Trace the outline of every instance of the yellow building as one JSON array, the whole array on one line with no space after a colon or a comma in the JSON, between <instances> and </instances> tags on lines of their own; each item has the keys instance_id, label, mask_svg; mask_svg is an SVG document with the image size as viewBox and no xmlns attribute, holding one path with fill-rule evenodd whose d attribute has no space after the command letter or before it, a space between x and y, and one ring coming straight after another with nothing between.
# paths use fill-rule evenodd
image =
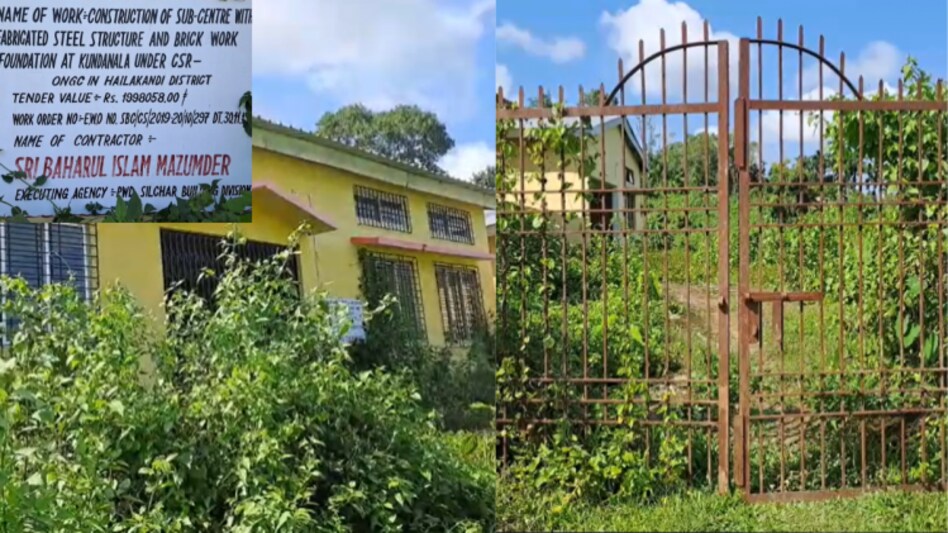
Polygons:
<instances>
[{"instance_id":1,"label":"yellow building","mask_svg":"<svg viewBox=\"0 0 948 533\"><path fill-rule=\"evenodd\" d=\"M298 131L255 120L253 136L253 223L246 224L100 224L83 226L47 224L0 224L0 247L5 251L2 273L25 276L35 284L67 279L72 273L90 295L100 286L122 283L159 319L165 291L177 280L205 295L213 291L213 280L196 281L203 268L217 266L220 238L236 227L249 241L240 254L254 258L268 257L286 245L288 236L304 221L312 226L291 269L304 290L323 289L355 310L353 317L358 317L360 293L360 249L371 255L376 269L390 281L401 310L411 314L432 345L463 345L471 336L477 323L495 314L495 296L484 209L494 207L493 193L468 182L425 172Z\"/></svg>"},{"instance_id":2,"label":"yellow building","mask_svg":"<svg viewBox=\"0 0 948 533\"><path fill-rule=\"evenodd\" d=\"M590 175L581 175L576 164L571 163L561 170L560 154L548 153L541 167L534 162L528 154L525 158L522 178L518 167L507 169L514 174L514 189L503 196L515 211L522 200L525 209L531 211L546 211L552 218L572 216L577 217L584 211L588 212L588 223L592 228L623 227L642 228L644 224L642 213L635 210L644 207L644 196L633 191L643 186L644 151L635 136L631 125L621 117L600 123L595 120L584 130L591 138L587 141L586 154L595 157L595 167ZM525 136L529 139L529 131L537 127L537 121L529 120L524 123ZM519 131L515 128L511 133L511 142L519 143ZM576 126L578 118L566 118L564 124ZM517 167L520 162L515 162L511 167Z\"/></svg>"},{"instance_id":3,"label":"yellow building","mask_svg":"<svg viewBox=\"0 0 948 533\"><path fill-rule=\"evenodd\" d=\"M253 224L98 224L85 226L50 224L0 224L0 245L7 260L0 262L2 273L25 276L33 285L63 280L73 274L89 296L99 287L121 282L159 320L165 291L177 281L207 296L213 291L213 279L197 280L203 268L219 266L220 238L236 227L248 241L239 253L250 258L268 257L286 246L289 235L306 221L311 228L290 271L305 290L320 288L352 309L354 319L359 319L361 264L359 251L364 249L377 271L432 345L464 345L479 325L494 314L494 287L484 210L493 207L493 193L471 183L431 174L307 134L256 120L253 135Z\"/></svg>"}]
</instances>

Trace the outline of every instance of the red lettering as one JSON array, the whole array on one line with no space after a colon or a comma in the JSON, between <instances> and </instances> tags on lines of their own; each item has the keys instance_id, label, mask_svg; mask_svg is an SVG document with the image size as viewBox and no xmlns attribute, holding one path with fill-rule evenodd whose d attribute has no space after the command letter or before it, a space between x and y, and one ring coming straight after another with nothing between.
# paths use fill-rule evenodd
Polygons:
<instances>
[{"instance_id":1,"label":"red lettering","mask_svg":"<svg viewBox=\"0 0 948 533\"><path fill-rule=\"evenodd\" d=\"M222 157L223 161L221 165L221 175L229 176L229 166L231 162L231 157L225 153Z\"/></svg>"}]
</instances>

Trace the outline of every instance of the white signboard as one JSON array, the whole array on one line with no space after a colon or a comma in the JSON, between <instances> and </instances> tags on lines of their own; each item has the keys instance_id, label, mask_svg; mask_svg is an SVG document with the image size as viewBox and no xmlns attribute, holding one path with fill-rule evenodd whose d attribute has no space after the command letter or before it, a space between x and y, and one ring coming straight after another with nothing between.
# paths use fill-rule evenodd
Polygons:
<instances>
[{"instance_id":1,"label":"white signboard","mask_svg":"<svg viewBox=\"0 0 948 533\"><path fill-rule=\"evenodd\" d=\"M364 319L363 314L364 302L353 299L331 299L330 304L336 306L342 306L347 308L349 323L349 329L343 340L344 343L350 344L356 341L361 341L366 339L366 333L364 327Z\"/></svg>"},{"instance_id":2,"label":"white signboard","mask_svg":"<svg viewBox=\"0 0 948 533\"><path fill-rule=\"evenodd\" d=\"M0 175L13 171L25 172L27 183L42 175L49 178L43 186L32 190L18 179L11 183L0 182L0 197L35 216L53 215L53 204L83 215L89 202L112 208L119 197L130 198L133 190L146 202L160 208L198 192L200 184L219 180L218 195L237 196L251 187L251 139L243 129L239 100L251 87L251 0L121 0L14 0L0 3ZM8 216L12 208L0 202L0 216Z\"/></svg>"}]
</instances>

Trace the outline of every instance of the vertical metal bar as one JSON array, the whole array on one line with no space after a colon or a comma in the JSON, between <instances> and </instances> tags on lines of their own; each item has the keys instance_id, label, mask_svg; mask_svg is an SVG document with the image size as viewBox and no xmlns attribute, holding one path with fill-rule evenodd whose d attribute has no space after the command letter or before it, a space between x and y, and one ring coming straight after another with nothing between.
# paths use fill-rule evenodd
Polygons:
<instances>
[{"instance_id":1,"label":"vertical metal bar","mask_svg":"<svg viewBox=\"0 0 948 533\"><path fill-rule=\"evenodd\" d=\"M718 44L718 170L718 288L720 296L718 309L718 491L723 494L728 492L729 472L729 439L730 417L729 409L730 341L729 311L730 305L729 253L729 113L730 100L729 93L729 58L728 41L722 39ZM741 128L742 121L738 120L737 125ZM735 470L738 461L735 456ZM735 144L735 150L740 149ZM744 486L742 482L737 485Z\"/></svg>"},{"instance_id":2,"label":"vertical metal bar","mask_svg":"<svg viewBox=\"0 0 948 533\"><path fill-rule=\"evenodd\" d=\"M900 362L898 372L900 390L903 386L901 378L905 376L905 345L904 341L906 321L904 313L905 305L904 295L905 283L905 269L903 236L906 226L900 215L900 223L898 226L899 270L899 326L897 334L899 340ZM904 162L904 135L903 114L901 108L898 112L899 134L899 141L897 170L898 200L903 200L903 177L902 173ZM899 436L899 449L901 457L901 480L904 485L907 481L905 446L905 415L900 413L899 418L900 429ZM903 80L899 79L898 84L898 100L902 103L904 96L904 87Z\"/></svg>"},{"instance_id":3,"label":"vertical metal bar","mask_svg":"<svg viewBox=\"0 0 948 533\"><path fill-rule=\"evenodd\" d=\"M749 422L749 343L748 332L749 302L744 296L750 291L749 280L749 188L750 184L746 158L747 144L747 100L749 96L749 40L743 38L740 42L739 64L738 104L735 105L736 125L735 140L741 143L735 146L735 151L741 151L739 174L739 265L738 293L740 297L739 326L739 378L740 388L739 405L740 459L740 468L735 468L739 475L738 486L743 490L745 497L749 495L748 426Z\"/></svg>"},{"instance_id":4,"label":"vertical metal bar","mask_svg":"<svg viewBox=\"0 0 948 533\"><path fill-rule=\"evenodd\" d=\"M858 241L858 326L860 361L860 369L859 380L861 408L866 411L865 379L867 370L865 355L864 309L863 304L865 289L863 271L863 230L864 226L863 211L863 204L865 197L863 185L865 181L863 177L864 142L864 112L858 111L859 129L859 158L857 164L857 173L856 177L859 181L858 208L858 233L857 237ZM867 484L866 471L866 419L861 418L860 425L861 486L865 489ZM861 101L864 96L864 81L863 76L859 76L858 97Z\"/></svg>"},{"instance_id":5,"label":"vertical metal bar","mask_svg":"<svg viewBox=\"0 0 948 533\"><path fill-rule=\"evenodd\" d=\"M589 206L587 202L589 176L585 175L586 151L586 137L585 122L581 120L579 124L580 134L580 158L578 169L580 188L582 227L581 231L582 241L582 295L583 317L582 352L583 378L583 409L584 423L587 423L588 413L589 385L588 386L589 370L588 360L589 336L588 283L587 268L588 260L587 255L590 226L592 217L587 217ZM583 89L580 85L579 90L579 98L581 102L585 101Z\"/></svg>"},{"instance_id":6,"label":"vertical metal bar","mask_svg":"<svg viewBox=\"0 0 948 533\"><path fill-rule=\"evenodd\" d=\"M692 431L690 423L692 416L692 339L691 320L685 320L686 332L686 375L687 401L686 416L689 423L687 441L688 475L689 480L693 479L692 456ZM690 244L690 197L691 191L684 192L685 200L684 204L685 232L685 299L686 305L691 306L691 267ZM690 181L688 165L688 114L683 112L683 139L682 162L683 184L686 189L690 186ZM688 103L687 71L688 48L682 50L683 58L682 78L683 102ZM682 45L687 44L687 23L682 22L681 29Z\"/></svg>"},{"instance_id":7,"label":"vertical metal bar","mask_svg":"<svg viewBox=\"0 0 948 533\"><path fill-rule=\"evenodd\" d=\"M887 373L883 371L885 359L884 354L884 305L878 305L878 342L879 348L877 368L880 372L880 394L885 395ZM877 208L876 216L880 222L877 235L878 242L877 249L877 267L880 272L884 272L883 254L884 232L884 213L881 190L877 195ZM884 180L884 144L883 113L879 112L877 116L878 145L877 166L877 182L881 184ZM885 473L887 467L885 451L885 427L888 422L886 417L881 417L880 440L881 472ZM883 301L884 294L883 289L885 283L878 283L877 298L879 302ZM883 99L885 95L884 82L880 78L878 88L879 99ZM886 476L882 475L882 482L884 487L886 483Z\"/></svg>"},{"instance_id":8,"label":"vertical metal bar","mask_svg":"<svg viewBox=\"0 0 948 533\"><path fill-rule=\"evenodd\" d=\"M662 237L663 253L662 257L663 263L664 327L666 332L671 332L670 313L670 305L669 250L669 207L668 198L670 194L668 190L669 186L668 179L668 128L667 113L662 113L662 177L664 190L662 194L664 207L662 214ZM661 104L667 104L666 53L661 55ZM665 334L664 339L664 367L662 377L668 379L670 372L670 334ZM667 47L664 27L660 32L660 49L664 52Z\"/></svg>"},{"instance_id":9,"label":"vertical metal bar","mask_svg":"<svg viewBox=\"0 0 948 533\"><path fill-rule=\"evenodd\" d=\"M603 318L602 316L603 336L602 346L603 352L603 363L602 372L603 378L608 378L608 327L608 309L609 295L608 288L607 249L610 243L610 234L606 231L611 228L610 212L606 211L599 243L601 248L602 302ZM606 131L605 126L605 115L600 113L600 158L599 162L600 174L600 186L603 200L600 207L605 208L605 200L610 193L606 192L607 186L607 170L605 146ZM605 106L605 85L600 84L598 97L600 109ZM604 382L603 387L603 399L608 400L608 384Z\"/></svg>"},{"instance_id":10,"label":"vertical metal bar","mask_svg":"<svg viewBox=\"0 0 948 533\"><path fill-rule=\"evenodd\" d=\"M939 379L937 383L942 390L939 394L939 407L944 411L946 396L945 390L946 382L944 352L945 326L944 315L945 311L944 286L944 280L943 231L936 231L937 244L938 282L938 299L939 303L938 320L938 344L936 348L938 352ZM945 440L946 417L942 415L940 422L940 443L941 471L940 482L948 485L948 451ZM944 154L942 153L943 139L944 105L941 105L936 115L937 133L937 161L943 161ZM936 179L939 184L939 202L945 202L945 194L944 165L938 165L936 171ZM944 82L939 80L936 87L936 101L944 102ZM943 224L937 226L942 229ZM945 221L939 219L940 223Z\"/></svg>"},{"instance_id":11,"label":"vertical metal bar","mask_svg":"<svg viewBox=\"0 0 948 533\"><path fill-rule=\"evenodd\" d=\"M559 157L558 171L560 184L561 233L560 237L561 245L561 262L562 320L561 326L562 342L562 378L565 380L570 378L569 371L569 360L570 354L568 314L569 308L569 292L567 278L568 251L567 240L567 229L571 222L567 209L566 191L567 187L566 176L566 160L565 147L561 147ZM565 98L563 86L559 85L559 102L561 106L565 105ZM585 105L580 99L579 106ZM583 402L583 410L587 407Z\"/></svg>"},{"instance_id":12,"label":"vertical metal bar","mask_svg":"<svg viewBox=\"0 0 948 533\"><path fill-rule=\"evenodd\" d=\"M820 371L819 378L821 391L825 390L825 381L823 371L826 367L825 324L825 312L824 301L820 300L819 304L820 324ZM826 224L824 202L820 202L820 225L819 266L820 292L825 292L824 260ZM820 416L820 469L821 474L820 486L822 490L826 488L825 419ZM819 57L818 61L819 81L819 98L822 102L824 97L823 84L823 71L825 59L825 37L820 34L819 43ZM819 150L819 166L820 193L823 197L825 174L825 163L823 150ZM819 147L824 146L824 113L821 109L819 116ZM821 416L824 410L824 397L820 395L818 411Z\"/></svg>"},{"instance_id":13,"label":"vertical metal bar","mask_svg":"<svg viewBox=\"0 0 948 533\"><path fill-rule=\"evenodd\" d=\"M649 270L649 257L648 250L649 236L646 232L642 237L643 255L643 276L644 282L642 288L644 325L643 331L644 349L644 381L646 385L645 399L647 403L650 398L648 385L651 372L650 363L650 352L649 333L650 327L649 290L650 281ZM650 171L649 166L651 149L646 115L642 114L642 122L643 142L646 143L642 187L650 187L649 178ZM642 106L646 104L646 76L644 70L640 76L640 93ZM644 41L640 39L638 43L638 60L640 65L645 60ZM644 229L648 229L648 218L649 210L644 210L641 224ZM647 452L649 450L650 430L645 427Z\"/></svg>"},{"instance_id":14,"label":"vertical metal bar","mask_svg":"<svg viewBox=\"0 0 948 533\"><path fill-rule=\"evenodd\" d=\"M550 358L548 342L545 341L550 334L549 311L550 304L549 300L548 273L548 241L546 233L549 221L546 185L547 181L546 174L547 146L542 146L543 153L540 158L539 171L538 175L540 187L539 193L541 205L540 215L543 223L540 227L541 261L541 273L543 281L541 287L543 294L543 338L541 343L543 352L543 378L550 378ZM538 88L537 108L545 108L545 93L541 84Z\"/></svg>"},{"instance_id":15,"label":"vertical metal bar","mask_svg":"<svg viewBox=\"0 0 948 533\"><path fill-rule=\"evenodd\" d=\"M706 314L707 318L706 331L711 332L713 316L711 301L711 238L710 223L705 228L705 251ZM728 460L727 451L727 438L723 442L724 453L723 457L725 465L722 478L721 461L722 443L720 437L722 431L726 436L728 429L728 424L726 419L727 405L725 400L725 415L722 419L720 396L718 414L719 449L718 482L719 492L726 491L728 482L728 473L726 464ZM704 58L704 102L710 102L709 71L709 23L706 19L703 24L703 39L706 44L703 46ZM704 121L704 186L708 191L710 183L710 152L709 115L706 111L703 115ZM711 335L707 335L705 350L705 371L708 376L712 376L712 366L711 359L713 351L711 344L713 340ZM707 481L710 486L712 482L712 462L711 429L708 428L707 443ZM709 202L710 193L706 192L701 195L706 216L710 220L711 214ZM719 112L718 116L728 113L728 98L721 99L719 94L718 103L724 102L724 113ZM720 395L720 370L719 372L719 397ZM711 419L710 409L707 418ZM719 329L718 337L723 335Z\"/></svg>"},{"instance_id":16,"label":"vertical metal bar","mask_svg":"<svg viewBox=\"0 0 948 533\"><path fill-rule=\"evenodd\" d=\"M525 174L526 164L526 144L524 126L524 121L521 117L518 121L518 144L520 187L520 201L518 217L520 222L520 249L518 271L520 275L520 281L518 289L521 293L520 300L520 339L526 338L526 300L523 296L526 287L524 262L526 246L525 224L526 202L526 178ZM518 109L524 109L524 88L520 86L518 92Z\"/></svg>"},{"instance_id":17,"label":"vertical metal bar","mask_svg":"<svg viewBox=\"0 0 948 533\"><path fill-rule=\"evenodd\" d=\"M839 316L839 329L838 336L840 380L845 380L845 372L846 368L844 340L845 316L845 269L844 264L845 260L844 245L844 209L842 205L846 195L845 186L845 170L843 164L844 145L842 111L835 114L839 120L838 128L838 177L839 189L838 206L839 238L838 242ZM840 424L840 457L841 483L843 487L847 487L844 428L849 421L848 415ZM839 82L839 94L844 95L845 54L841 52L839 66L840 71ZM844 402L840 402L840 412L844 409Z\"/></svg>"},{"instance_id":18,"label":"vertical metal bar","mask_svg":"<svg viewBox=\"0 0 948 533\"><path fill-rule=\"evenodd\" d=\"M804 331L804 304L800 301L799 308L799 343L797 349L800 362L800 375L797 384L801 394L799 402L804 403L803 393L805 389L806 353ZM804 203L806 194L805 170L804 137L804 114L801 110L799 114L799 140L798 179L800 189L797 195L798 202ZM800 490L806 490L806 417L800 416ZM798 53L798 99L803 101L803 82L804 70L803 47L805 46L804 27L799 25L798 44L801 49ZM802 225L798 225L798 262L799 286L800 290L806 290L804 267L804 229Z\"/></svg>"}]
</instances>

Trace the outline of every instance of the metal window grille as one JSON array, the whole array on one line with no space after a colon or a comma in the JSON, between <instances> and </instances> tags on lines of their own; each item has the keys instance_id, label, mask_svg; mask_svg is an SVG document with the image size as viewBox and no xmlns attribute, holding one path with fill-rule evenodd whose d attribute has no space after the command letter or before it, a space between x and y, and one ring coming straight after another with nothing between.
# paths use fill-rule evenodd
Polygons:
<instances>
[{"instance_id":1,"label":"metal window grille","mask_svg":"<svg viewBox=\"0 0 948 533\"><path fill-rule=\"evenodd\" d=\"M39 287L52 283L71 283L87 301L98 288L98 269L97 236L95 225L62 224L3 223L0 226L0 273L14 277L21 277L32 287ZM14 330L19 322L15 317L5 317L4 322L8 331Z\"/></svg>"},{"instance_id":2,"label":"metal window grille","mask_svg":"<svg viewBox=\"0 0 948 533\"><path fill-rule=\"evenodd\" d=\"M435 204L428 203L429 226L433 238L469 244L474 244L474 238L470 213L465 211Z\"/></svg>"},{"instance_id":3,"label":"metal window grille","mask_svg":"<svg viewBox=\"0 0 948 533\"><path fill-rule=\"evenodd\" d=\"M206 276L201 277L201 273L207 268L221 273L225 267L221 256L223 252L222 237L162 229L160 235L164 284L166 291L175 287L180 282L176 289L195 292L207 301L212 302L212 297L218 282L217 278ZM236 254L241 259L256 261L267 259L287 249L283 246L255 241L248 241L236 248ZM295 283L299 281L297 256L293 255L289 258L286 273Z\"/></svg>"},{"instance_id":4,"label":"metal window grille","mask_svg":"<svg viewBox=\"0 0 948 533\"><path fill-rule=\"evenodd\" d=\"M356 185L354 193L358 224L409 233L412 231L407 200L405 196L385 192Z\"/></svg>"},{"instance_id":5,"label":"metal window grille","mask_svg":"<svg viewBox=\"0 0 948 533\"><path fill-rule=\"evenodd\" d=\"M435 268L442 318L446 341L451 344L457 344L469 342L484 324L484 315L482 295L478 272L476 268L454 265L436 264Z\"/></svg>"},{"instance_id":6,"label":"metal window grille","mask_svg":"<svg viewBox=\"0 0 948 533\"><path fill-rule=\"evenodd\" d=\"M416 261L409 257L388 254L372 253L366 256L366 268L371 268L375 279L380 281L387 293L393 295L397 300L398 311L407 322L414 325L418 334L423 338L427 337L425 326L424 313Z\"/></svg>"},{"instance_id":7,"label":"metal window grille","mask_svg":"<svg viewBox=\"0 0 948 533\"><path fill-rule=\"evenodd\" d=\"M590 216L593 228L602 230L610 228L609 227L614 208L612 191L606 190L593 193L590 205Z\"/></svg>"}]
</instances>

